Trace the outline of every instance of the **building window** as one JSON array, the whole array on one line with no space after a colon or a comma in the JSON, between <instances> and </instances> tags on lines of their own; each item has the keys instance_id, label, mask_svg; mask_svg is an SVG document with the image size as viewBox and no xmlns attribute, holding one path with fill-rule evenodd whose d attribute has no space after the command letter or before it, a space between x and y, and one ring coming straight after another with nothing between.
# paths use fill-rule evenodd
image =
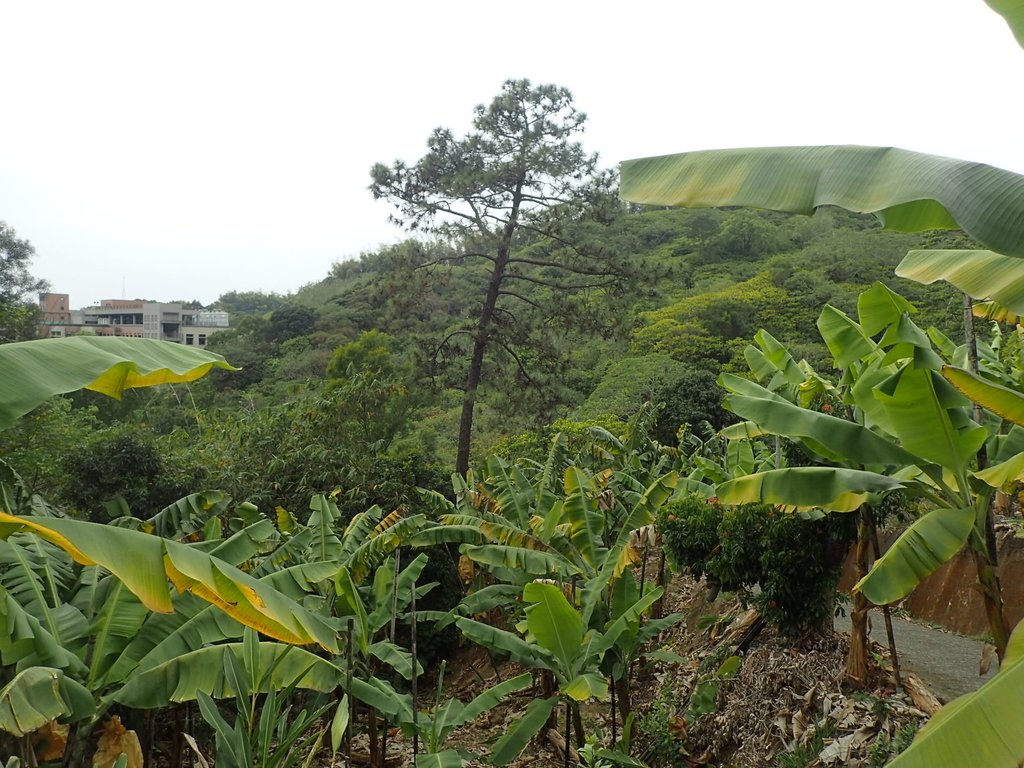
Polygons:
<instances>
[{"instance_id":1,"label":"building window","mask_svg":"<svg viewBox=\"0 0 1024 768\"><path fill-rule=\"evenodd\" d=\"M185 344L188 345L194 345L194 335L192 334L186 334L185 339Z\"/></svg>"},{"instance_id":2,"label":"building window","mask_svg":"<svg viewBox=\"0 0 1024 768\"><path fill-rule=\"evenodd\" d=\"M199 334L198 337L198 346L205 346L207 338L206 334Z\"/></svg>"}]
</instances>

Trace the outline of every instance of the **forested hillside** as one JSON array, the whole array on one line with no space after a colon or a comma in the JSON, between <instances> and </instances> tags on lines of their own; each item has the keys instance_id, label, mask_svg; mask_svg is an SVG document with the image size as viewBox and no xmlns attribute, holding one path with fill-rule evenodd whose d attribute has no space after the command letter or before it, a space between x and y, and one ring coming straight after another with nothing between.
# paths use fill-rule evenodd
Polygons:
<instances>
[{"instance_id":1,"label":"forested hillside","mask_svg":"<svg viewBox=\"0 0 1024 768\"><path fill-rule=\"evenodd\" d=\"M452 470L471 322L486 284L486 262L464 258L457 247L434 240L412 239L333 265L325 279L288 295L226 293L217 304L232 311L233 329L212 337L211 347L243 370L219 372L191 386L129 392L121 403L86 393L53 403L2 435L4 455L38 493L103 520L103 503L121 495L132 509L154 509L200 487L216 487L266 507L303 511L311 493L341 488L356 511L365 502L401 503L413 485L444 488ZM608 424L627 418L646 400L665 404L657 426L658 438L670 445L682 422L725 424L716 378L721 371L746 372L742 351L758 328L765 328L821 371L832 366L814 323L825 302L852 313L858 293L878 279L898 289L922 310L917 322L958 337L960 301L945 283L928 287L894 277L893 267L922 238L879 230L872 218L827 209L808 219L758 211L623 210L585 233L589 243L629 265L631 277L592 288L552 288L555 269L541 266L525 268L502 320L516 331L488 350L478 402L472 456L522 442L560 419ZM529 254L545 254L552 243L528 243Z\"/></svg>"}]
</instances>

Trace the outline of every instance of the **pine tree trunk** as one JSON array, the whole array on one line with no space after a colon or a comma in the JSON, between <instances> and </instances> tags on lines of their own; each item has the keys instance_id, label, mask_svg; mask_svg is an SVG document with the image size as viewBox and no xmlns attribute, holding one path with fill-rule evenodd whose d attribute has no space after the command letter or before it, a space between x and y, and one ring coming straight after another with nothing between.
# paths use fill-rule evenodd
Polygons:
<instances>
[{"instance_id":1,"label":"pine tree trunk","mask_svg":"<svg viewBox=\"0 0 1024 768\"><path fill-rule=\"evenodd\" d=\"M464 392L458 439L456 471L465 478L469 469L469 461L477 391L482 377L483 361L502 283L505 277L513 239L517 228L522 189L525 179L525 169L520 174L514 194L509 218L504 227L475 334L472 354Z\"/></svg>"},{"instance_id":2,"label":"pine tree trunk","mask_svg":"<svg viewBox=\"0 0 1024 768\"><path fill-rule=\"evenodd\" d=\"M484 354L488 344L490 328L494 315L499 290L507 263L508 253L507 248L498 258L494 265L485 299L474 337L473 349L464 392L459 430L456 471L465 478L468 472L476 396L482 376Z\"/></svg>"}]
</instances>

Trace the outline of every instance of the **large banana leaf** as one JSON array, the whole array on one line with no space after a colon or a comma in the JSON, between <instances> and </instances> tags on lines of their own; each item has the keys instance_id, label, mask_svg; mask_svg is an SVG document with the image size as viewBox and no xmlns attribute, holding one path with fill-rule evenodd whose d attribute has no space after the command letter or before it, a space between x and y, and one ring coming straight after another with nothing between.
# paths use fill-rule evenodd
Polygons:
<instances>
[{"instance_id":1,"label":"large banana leaf","mask_svg":"<svg viewBox=\"0 0 1024 768\"><path fill-rule=\"evenodd\" d=\"M854 511L867 501L870 495L899 489L903 485L894 478L874 473L844 468L811 466L787 468L753 474L734 479L717 486L716 493L722 503L729 504L762 503L782 505L799 509L819 508L839 512Z\"/></svg>"},{"instance_id":2,"label":"large banana leaf","mask_svg":"<svg viewBox=\"0 0 1024 768\"><path fill-rule=\"evenodd\" d=\"M983 250L911 250L896 268L896 274L923 284L931 284L940 280L945 281L977 300L992 301L1001 307L1018 314L1024 314L1024 262L1019 258Z\"/></svg>"},{"instance_id":3,"label":"large banana leaf","mask_svg":"<svg viewBox=\"0 0 1024 768\"><path fill-rule=\"evenodd\" d=\"M55 719L77 720L89 716L95 709L92 697L88 690L74 680L65 676L61 670L47 667L30 667L17 674L0 692L0 730L20 738Z\"/></svg>"},{"instance_id":4,"label":"large banana leaf","mask_svg":"<svg viewBox=\"0 0 1024 768\"><path fill-rule=\"evenodd\" d=\"M880 359L882 355L874 341L868 337L861 326L845 313L826 303L817 321L818 330L834 358L836 367L845 370L855 363L873 355Z\"/></svg>"},{"instance_id":5,"label":"large banana leaf","mask_svg":"<svg viewBox=\"0 0 1024 768\"><path fill-rule=\"evenodd\" d=\"M416 754L415 762L415 768L462 768L465 762L461 754L457 750L450 749L435 753Z\"/></svg>"},{"instance_id":6,"label":"large banana leaf","mask_svg":"<svg viewBox=\"0 0 1024 768\"><path fill-rule=\"evenodd\" d=\"M874 604L883 605L904 598L926 577L962 549L975 523L976 512L973 508L953 509L940 509L926 513L903 532L854 588L860 591Z\"/></svg>"},{"instance_id":7,"label":"large banana leaf","mask_svg":"<svg viewBox=\"0 0 1024 768\"><path fill-rule=\"evenodd\" d=\"M896 466L919 463L921 459L900 446L857 423L799 406L776 397L764 389L762 396L727 395L723 401L724 407L741 417L754 423L762 430L806 443L811 450L828 459L840 462L851 462L859 465ZM725 373L720 379L720 384L728 390L733 388L734 377Z\"/></svg>"},{"instance_id":8,"label":"large banana leaf","mask_svg":"<svg viewBox=\"0 0 1024 768\"><path fill-rule=\"evenodd\" d=\"M18 535L5 542L0 542L0 585L43 625L48 633L62 646L71 647L71 642L88 634L88 621L81 611L64 601L75 582L74 566L67 554L50 544L30 535Z\"/></svg>"},{"instance_id":9,"label":"large banana leaf","mask_svg":"<svg viewBox=\"0 0 1024 768\"><path fill-rule=\"evenodd\" d=\"M564 482L565 498L562 509L565 520L570 523L570 539L584 562L595 569L598 567L599 551L602 543L601 536L604 526L604 520L597 501L594 479L583 470L577 467L569 467L564 473Z\"/></svg>"},{"instance_id":10,"label":"large banana leaf","mask_svg":"<svg viewBox=\"0 0 1024 768\"><path fill-rule=\"evenodd\" d=\"M127 389L168 383L189 382L201 377L214 367L236 370L219 355L196 348L156 340L77 336L73 337L13 343L0 346L0 429L7 427L20 417L53 396L85 388L117 398Z\"/></svg>"},{"instance_id":11,"label":"large banana leaf","mask_svg":"<svg viewBox=\"0 0 1024 768\"><path fill-rule=\"evenodd\" d=\"M999 14L1003 16L1020 45L1024 48L1024 1L1020 0L985 0L988 5Z\"/></svg>"},{"instance_id":12,"label":"large banana leaf","mask_svg":"<svg viewBox=\"0 0 1024 768\"><path fill-rule=\"evenodd\" d=\"M162 537L178 539L201 530L210 518L226 513L232 499L222 492L213 490L194 493L175 501L147 520L146 530Z\"/></svg>"},{"instance_id":13,"label":"large banana leaf","mask_svg":"<svg viewBox=\"0 0 1024 768\"><path fill-rule=\"evenodd\" d=\"M95 690L100 680L105 678L114 662L137 635L148 617L153 615L125 586L123 582L113 577L103 579L102 602L91 628L93 639L90 657L90 668L87 683L91 689Z\"/></svg>"},{"instance_id":14,"label":"large banana leaf","mask_svg":"<svg viewBox=\"0 0 1024 768\"><path fill-rule=\"evenodd\" d=\"M913 314L917 312L916 308L904 297L896 293L880 282L876 282L859 295L857 304L859 324L867 336L873 336L882 330L899 321L904 314Z\"/></svg>"},{"instance_id":15,"label":"large banana leaf","mask_svg":"<svg viewBox=\"0 0 1024 768\"><path fill-rule=\"evenodd\" d=\"M32 615L0 585L0 663L7 667L36 665L55 666L76 674L84 674L86 670L85 665L77 655L60 645L54 637L42 626L37 618Z\"/></svg>"},{"instance_id":16,"label":"large banana leaf","mask_svg":"<svg viewBox=\"0 0 1024 768\"><path fill-rule=\"evenodd\" d=\"M754 336L757 347L750 345L744 350L744 356L752 372L757 380L764 383L769 390L776 391L784 386L798 387L804 380L804 374L785 346L764 329L760 329Z\"/></svg>"},{"instance_id":17,"label":"large banana leaf","mask_svg":"<svg viewBox=\"0 0 1024 768\"><path fill-rule=\"evenodd\" d=\"M654 480L636 502L624 520L619 523L619 531L614 542L605 556L604 562L596 576L585 583L580 598L582 618L585 625L589 625L593 613L601 599L606 586L614 579L620 576L628 565L629 559L626 554L630 544L630 539L633 531L652 522L660 509L672 496L681 479L675 471L664 474Z\"/></svg>"},{"instance_id":18,"label":"large banana leaf","mask_svg":"<svg viewBox=\"0 0 1024 768\"><path fill-rule=\"evenodd\" d=\"M535 496L534 489L519 467L509 464L496 455L487 458L487 484L494 489L494 497L499 511L520 527L524 527L528 524Z\"/></svg>"},{"instance_id":19,"label":"large banana leaf","mask_svg":"<svg viewBox=\"0 0 1024 768\"><path fill-rule=\"evenodd\" d=\"M1006 460L988 467L983 470L974 472L973 475L990 486L998 489L1024 478L1024 453L1019 453Z\"/></svg>"},{"instance_id":20,"label":"large banana leaf","mask_svg":"<svg viewBox=\"0 0 1024 768\"><path fill-rule=\"evenodd\" d=\"M950 468L966 467L975 457L988 436L988 430L969 419L969 401L953 389L937 371L908 366L874 388L874 397L881 402L896 435L905 449L925 460Z\"/></svg>"},{"instance_id":21,"label":"large banana leaf","mask_svg":"<svg viewBox=\"0 0 1024 768\"><path fill-rule=\"evenodd\" d=\"M502 682L482 692L464 706L460 705L448 711L448 716L437 725L441 733L446 735L454 728L474 720L484 712L499 704L504 697L510 693L521 690L531 685L534 677L529 673L525 673L518 676Z\"/></svg>"},{"instance_id":22,"label":"large banana leaf","mask_svg":"<svg viewBox=\"0 0 1024 768\"><path fill-rule=\"evenodd\" d=\"M336 635L328 624L279 592L227 563L191 547L137 531L68 519L17 517L0 512L0 539L27 529L65 550L78 562L85 565L101 565L119 578L151 610L167 613L174 611L168 578L179 592L189 591L218 606L235 619L274 638L296 644L316 643L333 652L338 652Z\"/></svg>"},{"instance_id":23,"label":"large banana leaf","mask_svg":"<svg viewBox=\"0 0 1024 768\"><path fill-rule=\"evenodd\" d=\"M548 652L539 646L528 643L517 634L471 619L460 617L455 621L464 636L474 642L487 648L509 654L513 660L525 666L536 668L550 668L552 660Z\"/></svg>"},{"instance_id":24,"label":"large banana leaf","mask_svg":"<svg viewBox=\"0 0 1024 768\"><path fill-rule=\"evenodd\" d=\"M256 691L237 691L226 673L225 653L231 653L242 662L246 648L244 642L214 646L190 652L148 670L136 676L115 694L114 700L126 706L137 708L154 708L194 700L197 692L201 691L215 698L231 697L238 693L245 695ZM291 687L327 692L335 690L344 678L344 672L332 663L304 649L277 643L263 642L258 644L258 669L273 670L260 680L260 692Z\"/></svg>"},{"instance_id":25,"label":"large banana leaf","mask_svg":"<svg viewBox=\"0 0 1024 768\"><path fill-rule=\"evenodd\" d=\"M494 765L503 766L509 763L519 755L533 737L545 724L560 700L560 696L553 696L547 699L536 699L530 702L525 712L495 744L491 753L491 761Z\"/></svg>"},{"instance_id":26,"label":"large banana leaf","mask_svg":"<svg viewBox=\"0 0 1024 768\"><path fill-rule=\"evenodd\" d=\"M584 634L584 626L580 614L572 607L559 587L549 583L531 582L524 587L523 598L528 604L526 608L527 626L539 645L552 653L559 662L564 675L572 668L574 660L581 654Z\"/></svg>"},{"instance_id":27,"label":"large banana leaf","mask_svg":"<svg viewBox=\"0 0 1024 768\"><path fill-rule=\"evenodd\" d=\"M1024 763L1024 732L1020 719L1024 701L1024 623L1020 623L1012 634L999 671L993 678L976 691L956 699L941 710L923 727L909 748L889 764L890 768L931 768L938 766L953 768L973 768L978 765L987 768L1016 768Z\"/></svg>"},{"instance_id":28,"label":"large banana leaf","mask_svg":"<svg viewBox=\"0 0 1024 768\"><path fill-rule=\"evenodd\" d=\"M460 551L473 561L482 565L512 569L536 576L546 576L556 574L564 578L568 578L581 572L579 568L560 554L552 550L546 551L503 545L489 545L463 545Z\"/></svg>"},{"instance_id":29,"label":"large banana leaf","mask_svg":"<svg viewBox=\"0 0 1024 768\"><path fill-rule=\"evenodd\" d=\"M1012 256L1024 256L1024 189L1024 176L986 165L890 148L855 146L824 146L709 150L631 160L621 163L620 195L633 203L692 207L747 206L807 214L824 205L835 205L854 211L875 214L887 228L902 231L961 228L989 249Z\"/></svg>"},{"instance_id":30,"label":"large banana leaf","mask_svg":"<svg viewBox=\"0 0 1024 768\"><path fill-rule=\"evenodd\" d=\"M243 634L243 625L216 607L187 594L174 597L175 614L151 614L109 669L103 680L110 682L125 680L134 669L146 670L204 646L240 638ZM299 600L317 583L334 576L340 567L336 562L314 562L289 567L263 577L259 580L294 600Z\"/></svg>"}]
</instances>

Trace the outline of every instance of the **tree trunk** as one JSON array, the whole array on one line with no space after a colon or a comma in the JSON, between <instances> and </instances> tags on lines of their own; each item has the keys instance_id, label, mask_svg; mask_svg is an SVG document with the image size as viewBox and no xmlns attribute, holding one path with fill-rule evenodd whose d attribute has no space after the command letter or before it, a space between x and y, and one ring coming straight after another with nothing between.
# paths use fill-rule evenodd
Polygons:
<instances>
[{"instance_id":1,"label":"tree trunk","mask_svg":"<svg viewBox=\"0 0 1024 768\"><path fill-rule=\"evenodd\" d=\"M853 609L851 615L851 626L850 643L846 671L846 679L852 685L858 688L863 688L867 682L868 630L868 613L871 605L862 592L858 591L854 594ZM859 511L857 538L855 546L855 573L858 582L868 573L870 556L869 543L869 524L867 518L872 512L865 504Z\"/></svg>"},{"instance_id":2,"label":"tree trunk","mask_svg":"<svg viewBox=\"0 0 1024 768\"><path fill-rule=\"evenodd\" d=\"M496 260L474 337L473 349L465 387L459 429L456 471L465 478L468 473L476 395L482 376L483 360L488 342L491 323L493 319L499 291L507 263L508 253L506 248Z\"/></svg>"}]
</instances>

